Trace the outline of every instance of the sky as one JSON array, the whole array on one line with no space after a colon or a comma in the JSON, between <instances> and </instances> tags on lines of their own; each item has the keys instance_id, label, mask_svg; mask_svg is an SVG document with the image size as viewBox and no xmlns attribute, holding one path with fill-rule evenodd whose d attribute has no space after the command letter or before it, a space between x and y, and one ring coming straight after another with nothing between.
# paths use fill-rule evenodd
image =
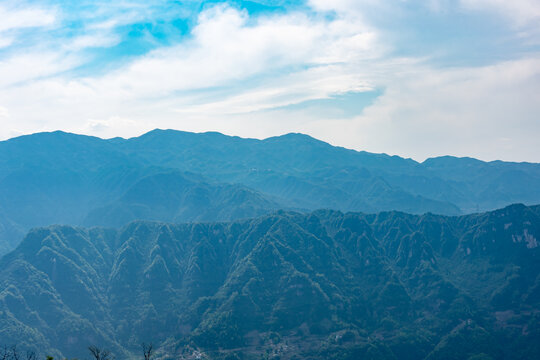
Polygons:
<instances>
[{"instance_id":1,"label":"sky","mask_svg":"<svg viewBox=\"0 0 540 360\"><path fill-rule=\"evenodd\" d=\"M440 155L469 156L485 160L496 160L540 162L540 0L358 0L150 1L134 0L102 1L0 0L0 140L42 131L61 130L105 138L137 136L155 128L200 132L215 131L244 137L263 138L299 131L335 145L360 150L410 157L418 161Z\"/></svg>"}]
</instances>

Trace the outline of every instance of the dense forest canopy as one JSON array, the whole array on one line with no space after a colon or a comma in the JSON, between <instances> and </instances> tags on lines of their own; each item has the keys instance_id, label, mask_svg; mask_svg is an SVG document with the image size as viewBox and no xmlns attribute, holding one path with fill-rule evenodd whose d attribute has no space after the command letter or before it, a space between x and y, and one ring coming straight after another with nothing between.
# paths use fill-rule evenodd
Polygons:
<instances>
[{"instance_id":1,"label":"dense forest canopy","mask_svg":"<svg viewBox=\"0 0 540 360\"><path fill-rule=\"evenodd\" d=\"M119 229L54 226L32 230L18 248L0 259L0 337L4 342L55 356L84 357L88 344L96 344L111 351L119 359L136 357L142 340L156 344L156 355L165 358L233 358L258 359L265 356L286 359L468 359L525 359L538 357L540 340L540 275L539 268L540 206L513 205L497 211L456 217L385 212L371 215L330 211L306 213L279 211L256 219L219 223L168 224L156 222L137 221Z\"/></svg>"}]
</instances>

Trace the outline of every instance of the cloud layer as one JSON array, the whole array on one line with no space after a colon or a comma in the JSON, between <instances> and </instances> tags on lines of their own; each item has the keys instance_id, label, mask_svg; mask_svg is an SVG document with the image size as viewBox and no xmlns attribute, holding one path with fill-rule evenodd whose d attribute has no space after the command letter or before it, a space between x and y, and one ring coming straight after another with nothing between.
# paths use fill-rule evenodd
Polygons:
<instances>
[{"instance_id":1,"label":"cloud layer","mask_svg":"<svg viewBox=\"0 0 540 360\"><path fill-rule=\"evenodd\" d=\"M25 133L58 129L107 137L136 135L156 127L198 131L215 130L242 136L265 137L293 131L306 132L335 144L363 150L392 153L419 159L446 154L474 156L489 160L494 159L540 161L540 152L535 140L540 134L540 126L535 114L540 114L540 59L534 25L538 23L539 9L535 2L524 0L510 3L483 0L437 1L422 3L336 0L332 2L311 0L306 3L294 4L266 2L267 8L257 12L232 3L193 3L188 7L165 1L148 5L143 2L122 2L111 8L96 2L83 3L76 11L55 3L0 6L0 18L7 18L0 28L0 138L7 138ZM473 21L477 15L478 20L472 32L482 33L482 40L491 26L504 26L485 44L467 50L455 46L459 33L432 24L433 16L442 22ZM345 94L375 93L379 96L368 105L355 106L353 96L348 104L334 100ZM316 111L323 105L336 111ZM407 20L415 20L415 26L406 26ZM460 49L447 56L449 48Z\"/></svg>"}]
</instances>

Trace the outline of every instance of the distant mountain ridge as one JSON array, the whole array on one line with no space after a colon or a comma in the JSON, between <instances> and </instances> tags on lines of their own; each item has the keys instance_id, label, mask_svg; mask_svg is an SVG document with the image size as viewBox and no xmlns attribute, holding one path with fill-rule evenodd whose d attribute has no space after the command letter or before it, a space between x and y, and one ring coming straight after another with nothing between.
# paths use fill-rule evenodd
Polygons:
<instances>
[{"instance_id":1,"label":"distant mountain ridge","mask_svg":"<svg viewBox=\"0 0 540 360\"><path fill-rule=\"evenodd\" d=\"M263 195L244 186L224 184L216 185L209 184L197 177L194 178L181 173L174 172L170 173L161 173L143 178L131 187L118 200L111 204L91 211L83 221L85 225L120 227L132 221L140 219L163 221L167 222L210 221L227 221L244 218L256 217L281 208L280 204Z\"/></svg>"},{"instance_id":2,"label":"distant mountain ridge","mask_svg":"<svg viewBox=\"0 0 540 360\"><path fill-rule=\"evenodd\" d=\"M280 211L254 219L223 223L170 224L136 221L119 230L96 228L86 229L68 226L52 226L31 231L17 249L0 259L0 339L8 343L18 342L21 348L34 348L58 356L82 356L89 343L107 347L120 359L130 358L142 341L153 341L163 358L258 359L265 356L292 359L530 359L540 357L540 206L513 205L493 212L454 217L430 214L412 215L396 211L368 214L321 210L307 214Z\"/></svg>"},{"instance_id":3,"label":"distant mountain ridge","mask_svg":"<svg viewBox=\"0 0 540 360\"><path fill-rule=\"evenodd\" d=\"M531 205L540 202L540 165L527 163L485 162L467 158L444 157L429 159L422 163L394 156L355 151L333 146L303 134L290 134L261 140L232 137L217 133L192 133L170 130L155 130L136 138L126 139L117 138L106 140L94 137L58 132L33 134L0 142L0 254L7 252L17 244L29 228L53 224L90 225L115 225L140 218L167 221L214 221L253 217L279 209L293 209L309 211L322 208L350 211L373 212L395 210L418 214L428 212L452 215L489 210L519 202ZM134 191L142 183L150 184L149 178L171 173L190 178L192 193L187 197L187 190L175 188L175 179L169 185L160 181L161 197L179 201L166 209L175 215L144 202ZM210 206L201 213L201 207L194 204L206 202Z\"/></svg>"}]
</instances>

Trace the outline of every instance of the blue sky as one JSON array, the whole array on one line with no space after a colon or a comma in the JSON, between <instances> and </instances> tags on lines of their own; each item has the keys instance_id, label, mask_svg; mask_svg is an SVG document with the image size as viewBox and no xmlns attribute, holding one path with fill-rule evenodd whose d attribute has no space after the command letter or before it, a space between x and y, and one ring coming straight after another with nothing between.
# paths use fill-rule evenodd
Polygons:
<instances>
[{"instance_id":1,"label":"blue sky","mask_svg":"<svg viewBox=\"0 0 540 360\"><path fill-rule=\"evenodd\" d=\"M136 136L154 128L171 128L190 131L220 131L227 134L261 138L292 132L304 132L333 144L366 151L390 153L419 160L440 155L472 156L487 160L540 161L540 3L536 0L414 0L196 1L21 1L1 0L0 11L0 138L5 139L22 134L59 129L103 137Z\"/></svg>"}]
</instances>

